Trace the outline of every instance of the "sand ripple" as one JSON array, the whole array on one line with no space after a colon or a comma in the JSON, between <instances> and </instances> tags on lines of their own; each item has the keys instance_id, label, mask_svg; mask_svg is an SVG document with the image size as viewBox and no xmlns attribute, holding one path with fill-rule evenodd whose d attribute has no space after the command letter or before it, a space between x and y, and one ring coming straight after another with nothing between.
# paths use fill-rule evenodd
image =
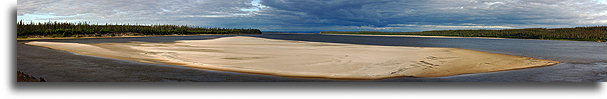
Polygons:
<instances>
[{"instance_id":1,"label":"sand ripple","mask_svg":"<svg viewBox=\"0 0 607 99\"><path fill-rule=\"evenodd\" d=\"M242 72L267 74L283 76L314 77L349 79L377 79L406 76L415 77L435 77L474 73L510 70L553 65L559 63L555 61L508 55L453 48L385 46L347 44L314 42L279 40L251 37L237 36L235 37L227 37L208 40L184 40L171 43L148 43L144 42L88 44L53 42L29 42L25 44L47 47L55 49L64 50L80 54L152 63L162 63L209 69Z\"/></svg>"}]
</instances>

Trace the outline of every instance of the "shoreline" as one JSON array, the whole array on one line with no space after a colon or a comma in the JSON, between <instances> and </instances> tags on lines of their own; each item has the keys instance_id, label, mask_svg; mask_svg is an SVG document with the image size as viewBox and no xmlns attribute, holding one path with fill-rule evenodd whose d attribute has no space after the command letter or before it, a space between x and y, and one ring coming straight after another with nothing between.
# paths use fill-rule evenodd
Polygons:
<instances>
[{"instance_id":1,"label":"shoreline","mask_svg":"<svg viewBox=\"0 0 607 99\"><path fill-rule=\"evenodd\" d=\"M171 36L196 36L213 35L256 35L254 34L195 34L191 35L150 35L132 36L115 36L97 37L52 37L34 38L16 38L16 40L20 40L24 41L31 40L53 40L70 39L83 39L100 38L125 38L142 37L154 37Z\"/></svg>"},{"instance_id":2,"label":"shoreline","mask_svg":"<svg viewBox=\"0 0 607 99\"><path fill-rule=\"evenodd\" d=\"M375 36L392 37L417 37L434 38L474 38L491 39L518 39L516 38L505 38L489 37L466 37L450 36L430 36L414 35L385 35L377 34L379 35L371 34L321 34L324 35L345 35L362 36ZM535 40L542 40L540 39L532 39Z\"/></svg>"},{"instance_id":3,"label":"shoreline","mask_svg":"<svg viewBox=\"0 0 607 99\"><path fill-rule=\"evenodd\" d=\"M28 45L40 46L59 50L63 50L79 54L128 60L149 63L160 63L207 69L217 70L292 77L315 78L346 79L354 79L367 80L382 79L398 77L437 77L466 74L512 70L547 66L558 64L558 62L547 60L477 51L464 49L452 48L410 47L397 47L345 44L265 39L250 37L238 37L228 37L210 40L184 40L169 44L145 43L138 42L128 43L111 43L89 44L47 42L27 42ZM477 62L472 60L479 57L482 60L492 59L496 64L479 64L483 66L498 66L493 68L477 67L482 69L473 70L449 71L467 67L466 62ZM438 71L421 69L422 65L428 65L433 63L433 66L424 66L426 67L437 68ZM528 64L524 66L517 66L499 65L502 64L514 64L525 65L520 63ZM397 68L407 68L412 70L405 72L401 71ZM445 59L451 57L468 57L472 59L465 58L461 59L457 58ZM400 64L420 65L419 68ZM309 62L299 62L296 60L305 60ZM311 49L319 49L314 51L306 51ZM347 50L354 50L356 51L343 52ZM366 73L370 75L361 75L361 73ZM396 55L393 53L405 53ZM306 55L308 54L320 54L318 55ZM459 66L458 68L448 66ZM409 62L414 59L416 62ZM196 63L203 61L205 63ZM434 65L443 65L436 67ZM255 47L260 45L263 47ZM346 57L339 56L346 55ZM263 51L271 50L267 52Z\"/></svg>"},{"instance_id":4,"label":"shoreline","mask_svg":"<svg viewBox=\"0 0 607 99\"><path fill-rule=\"evenodd\" d=\"M558 39L532 39L514 38L508 38L490 37L469 37L451 36L431 36L413 35L392 35L374 34L321 34L324 35L338 35L355 36L374 36L391 37L417 37L434 38L473 38L490 39L512 39L529 40L550 40L567 41L575 41L592 42L606 42L604 41L594 41L576 40Z\"/></svg>"}]
</instances>

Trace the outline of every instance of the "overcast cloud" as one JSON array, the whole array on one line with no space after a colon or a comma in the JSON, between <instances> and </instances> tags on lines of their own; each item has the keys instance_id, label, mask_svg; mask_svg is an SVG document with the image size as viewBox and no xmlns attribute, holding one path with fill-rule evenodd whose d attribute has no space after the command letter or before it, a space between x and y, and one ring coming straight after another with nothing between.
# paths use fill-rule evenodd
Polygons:
<instances>
[{"instance_id":1,"label":"overcast cloud","mask_svg":"<svg viewBox=\"0 0 607 99\"><path fill-rule=\"evenodd\" d=\"M82 21L88 21L93 23L146 24L173 24L212 27L241 28L257 28L267 31L306 31L343 30L356 31L360 30L381 31L410 31L456 29L497 29L543 27L547 28L585 26L607 25L607 0L260 0L119 0L18 0L17 16L18 20L41 22L52 20L75 22Z\"/></svg>"}]
</instances>

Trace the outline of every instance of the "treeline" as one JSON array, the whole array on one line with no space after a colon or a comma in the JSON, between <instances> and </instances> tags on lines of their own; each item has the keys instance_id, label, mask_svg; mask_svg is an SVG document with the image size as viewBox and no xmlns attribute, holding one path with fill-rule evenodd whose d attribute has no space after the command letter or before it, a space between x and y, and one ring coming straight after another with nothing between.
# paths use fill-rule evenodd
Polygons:
<instances>
[{"instance_id":1,"label":"treeline","mask_svg":"<svg viewBox=\"0 0 607 99\"><path fill-rule=\"evenodd\" d=\"M411 35L434 36L447 36L470 37L487 37L510 38L533 39L542 39L565 40L592 41L607 41L607 26L594 26L592 27L587 27L565 28L538 28L516 29L490 30L439 30L433 31L411 32L385 32L369 31L347 32L330 31L326 32L320 32L326 34L364 34L387 35Z\"/></svg>"},{"instance_id":2,"label":"treeline","mask_svg":"<svg viewBox=\"0 0 607 99\"><path fill-rule=\"evenodd\" d=\"M21 38L26 37L69 37L92 36L121 36L146 35L172 35L176 34L180 35L189 34L261 34L261 31L257 29L235 29L217 28L213 28L193 27L182 25L133 25L125 24L127 25L112 24L98 25L85 22L76 23L60 22L31 23L25 23L20 20L17 24L17 36Z\"/></svg>"}]
</instances>

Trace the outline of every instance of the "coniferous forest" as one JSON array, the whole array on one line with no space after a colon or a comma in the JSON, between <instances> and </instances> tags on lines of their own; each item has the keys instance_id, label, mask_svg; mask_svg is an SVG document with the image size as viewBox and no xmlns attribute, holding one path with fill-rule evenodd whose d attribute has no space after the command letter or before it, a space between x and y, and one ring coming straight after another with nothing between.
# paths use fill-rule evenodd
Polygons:
<instances>
[{"instance_id":1,"label":"coniferous forest","mask_svg":"<svg viewBox=\"0 0 607 99\"><path fill-rule=\"evenodd\" d=\"M564 28L538 28L516 29L490 30L437 30L433 31L411 32L388 32L368 31L346 32L334 31L320 32L326 34L358 34L381 35L411 35L434 36L446 36L469 37L486 37L509 38L532 39L566 40L589 41L607 41L607 26L595 26L593 27L586 27Z\"/></svg>"},{"instance_id":2,"label":"coniferous forest","mask_svg":"<svg viewBox=\"0 0 607 99\"><path fill-rule=\"evenodd\" d=\"M85 22L76 23L62 22L58 22L32 23L34 22L25 23L20 20L17 24L17 38L27 38L50 37L95 37L118 36L130 36L153 35L176 35L199 34L261 34L261 31L257 29L236 29L216 28L212 28L194 27L183 25L140 25L118 24L108 24L102 25L92 24Z\"/></svg>"}]
</instances>

